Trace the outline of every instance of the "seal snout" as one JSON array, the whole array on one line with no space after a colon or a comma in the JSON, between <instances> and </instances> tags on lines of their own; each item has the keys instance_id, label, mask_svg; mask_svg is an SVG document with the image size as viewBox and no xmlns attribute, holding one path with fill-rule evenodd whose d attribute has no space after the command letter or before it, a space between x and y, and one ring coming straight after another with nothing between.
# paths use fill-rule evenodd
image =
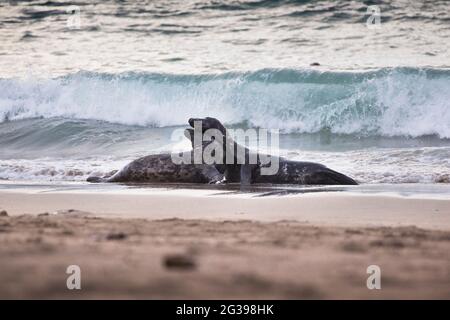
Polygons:
<instances>
[{"instance_id":1,"label":"seal snout","mask_svg":"<svg viewBox=\"0 0 450 320\"><path fill-rule=\"evenodd\" d=\"M200 118L189 118L188 122L191 127L194 128L195 122L198 121L202 121L202 119Z\"/></svg>"},{"instance_id":2,"label":"seal snout","mask_svg":"<svg viewBox=\"0 0 450 320\"><path fill-rule=\"evenodd\" d=\"M226 130L225 128L220 121L215 118L209 117L205 117L207 118L190 118L188 121L189 125L193 128L194 128L196 122L200 122L202 126L202 132L204 132L209 129L219 129L223 134Z\"/></svg>"}]
</instances>

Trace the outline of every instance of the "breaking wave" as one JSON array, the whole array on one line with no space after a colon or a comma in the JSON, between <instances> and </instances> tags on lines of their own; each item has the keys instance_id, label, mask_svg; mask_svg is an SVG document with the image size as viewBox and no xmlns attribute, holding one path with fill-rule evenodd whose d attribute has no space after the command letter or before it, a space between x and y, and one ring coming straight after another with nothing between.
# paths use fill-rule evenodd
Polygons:
<instances>
[{"instance_id":1,"label":"breaking wave","mask_svg":"<svg viewBox=\"0 0 450 320\"><path fill-rule=\"evenodd\" d=\"M245 123L251 126L280 129L285 132L313 133L323 131L339 134L416 137L433 134L441 138L450 138L450 70L407 68L390 68L373 71L347 72L321 72L309 70L267 69L244 73L229 73L209 75L183 75L139 73L105 74L83 72L53 79L0 79L0 122L32 118L52 118L100 120L118 124L158 127L184 125L190 116L215 116L230 125Z\"/></svg>"}]
</instances>

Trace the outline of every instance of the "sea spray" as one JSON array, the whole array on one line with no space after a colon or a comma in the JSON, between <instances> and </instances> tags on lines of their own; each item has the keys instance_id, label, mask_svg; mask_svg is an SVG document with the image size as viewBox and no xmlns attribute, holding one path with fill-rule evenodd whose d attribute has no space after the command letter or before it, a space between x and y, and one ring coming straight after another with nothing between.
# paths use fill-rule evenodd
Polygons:
<instances>
[{"instance_id":1,"label":"sea spray","mask_svg":"<svg viewBox=\"0 0 450 320\"><path fill-rule=\"evenodd\" d=\"M362 72L322 72L307 70L280 69L268 69L244 73L227 73L216 75L182 75L139 73L112 74L80 73L52 79L0 79L0 121L24 119L39 117L47 118L58 117L68 119L91 119L127 125L162 127L185 124L187 119L193 116L213 116L230 125L245 123L249 126L279 129L283 132L311 133L325 131L341 134L418 137L426 135L435 135L441 138L450 138L450 70L417 69L413 68L396 68Z\"/></svg>"}]
</instances>

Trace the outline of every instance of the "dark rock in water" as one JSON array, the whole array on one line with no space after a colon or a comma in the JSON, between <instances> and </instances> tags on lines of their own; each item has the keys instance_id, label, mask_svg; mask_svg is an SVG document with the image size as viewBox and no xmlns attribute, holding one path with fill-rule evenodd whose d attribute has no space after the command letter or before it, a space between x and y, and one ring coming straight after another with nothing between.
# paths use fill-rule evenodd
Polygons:
<instances>
[{"instance_id":1,"label":"dark rock in water","mask_svg":"<svg viewBox=\"0 0 450 320\"><path fill-rule=\"evenodd\" d=\"M119 233L109 233L106 237L107 240L123 240L127 238L127 235L121 232L117 232Z\"/></svg>"},{"instance_id":2,"label":"dark rock in water","mask_svg":"<svg viewBox=\"0 0 450 320\"><path fill-rule=\"evenodd\" d=\"M192 257L185 254L174 254L172 255L167 255L164 259L164 266L169 269L190 270L195 268L196 264L193 258Z\"/></svg>"},{"instance_id":3,"label":"dark rock in water","mask_svg":"<svg viewBox=\"0 0 450 320\"><path fill-rule=\"evenodd\" d=\"M320 63L316 62L314 62L309 65L311 66L320 66Z\"/></svg>"},{"instance_id":4,"label":"dark rock in water","mask_svg":"<svg viewBox=\"0 0 450 320\"><path fill-rule=\"evenodd\" d=\"M3 217L9 216L8 215L7 211L3 210L0 211L0 216Z\"/></svg>"}]
</instances>

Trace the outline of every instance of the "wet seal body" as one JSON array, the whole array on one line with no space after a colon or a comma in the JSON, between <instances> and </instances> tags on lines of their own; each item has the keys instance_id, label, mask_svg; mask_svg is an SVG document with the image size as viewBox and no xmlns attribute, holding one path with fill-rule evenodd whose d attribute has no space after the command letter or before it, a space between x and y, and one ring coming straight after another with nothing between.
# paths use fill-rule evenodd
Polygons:
<instances>
[{"instance_id":1,"label":"wet seal body","mask_svg":"<svg viewBox=\"0 0 450 320\"><path fill-rule=\"evenodd\" d=\"M151 183L155 182L162 183L217 183L223 179L223 175L214 166L202 164L175 164L172 160L172 154L156 154L143 157L133 161L127 165L122 169L110 177L88 177L87 182L124 182Z\"/></svg>"},{"instance_id":2,"label":"wet seal body","mask_svg":"<svg viewBox=\"0 0 450 320\"><path fill-rule=\"evenodd\" d=\"M309 162L292 161L279 157L267 156L278 162L279 166L277 171L273 174L267 175L261 174L261 170L269 164L263 164L258 160L254 165L246 161L255 155L248 149L238 144L227 136L227 130L218 119L209 118L192 118L188 121L193 129L185 129L185 135L191 142L193 150L184 154L186 158L192 160L188 163L174 163L172 154L158 154L146 156L133 161L116 173L109 177L88 177L87 182L110 182L187 183L216 183L235 182L245 186L254 183L287 184L322 185L357 185L356 181L321 164ZM213 141L203 141L203 137L196 143L195 136L195 124L198 120L202 125L202 136L208 129L215 129L221 132L223 140L221 145L223 157L222 163L204 164L194 162L195 152L202 152ZM231 165L226 163L226 153L233 149L234 158ZM239 154L244 155L244 161L237 158ZM237 152L239 148L241 153Z\"/></svg>"},{"instance_id":3,"label":"wet seal body","mask_svg":"<svg viewBox=\"0 0 450 320\"><path fill-rule=\"evenodd\" d=\"M261 169L270 165L260 163L260 158L255 156L248 148L242 146L237 143L227 135L227 130L220 121L214 118L206 117L208 118L192 118L188 121L192 128L195 128L195 122L201 122L202 133L210 129L215 129L221 132L223 139L221 143L223 147L223 164L215 164L218 171L224 174L225 182L239 182L243 185L255 183L288 184L317 185L357 185L356 181L345 175L328 168L321 164L311 162L293 161L278 157L263 155L266 159L271 157L273 161L278 161L279 166L277 171L274 174L266 175L261 174ZM234 158L233 164L226 164L226 155L232 148ZM248 161L250 158L257 159L257 163L253 164ZM237 159L239 154L244 155L245 159ZM194 129L187 129L191 131L190 137L193 137ZM194 140L191 139L194 148ZM241 148L241 152L237 151Z\"/></svg>"},{"instance_id":4,"label":"wet seal body","mask_svg":"<svg viewBox=\"0 0 450 320\"><path fill-rule=\"evenodd\" d=\"M343 174L328 168L321 164L310 162L293 161L279 158L279 169L277 173L273 175L260 175L260 167L246 169L250 171L248 179L257 183L291 184L314 185L357 185L357 182L351 178Z\"/></svg>"},{"instance_id":5,"label":"wet seal body","mask_svg":"<svg viewBox=\"0 0 450 320\"><path fill-rule=\"evenodd\" d=\"M227 182L239 182L244 185L256 183L285 184L316 185L357 185L358 183L351 178L343 174L333 170L319 163L296 161L289 160L279 157L279 169L274 175L261 175L261 169L262 165L240 164L242 165L227 165L225 170L223 171L224 177Z\"/></svg>"},{"instance_id":6,"label":"wet seal body","mask_svg":"<svg viewBox=\"0 0 450 320\"><path fill-rule=\"evenodd\" d=\"M104 177L88 177L87 182L108 182L141 183L204 183L213 184L218 183L224 180L224 175L218 171L214 165L210 165L194 162L194 152L196 148L192 143L192 151L175 154L168 154L170 153L149 155L135 160L130 163L113 175ZM190 141L194 140L191 130L185 130L184 134ZM177 158L190 159L187 163L175 163L173 160ZM203 148L211 143L206 141L197 146L201 152Z\"/></svg>"}]
</instances>

